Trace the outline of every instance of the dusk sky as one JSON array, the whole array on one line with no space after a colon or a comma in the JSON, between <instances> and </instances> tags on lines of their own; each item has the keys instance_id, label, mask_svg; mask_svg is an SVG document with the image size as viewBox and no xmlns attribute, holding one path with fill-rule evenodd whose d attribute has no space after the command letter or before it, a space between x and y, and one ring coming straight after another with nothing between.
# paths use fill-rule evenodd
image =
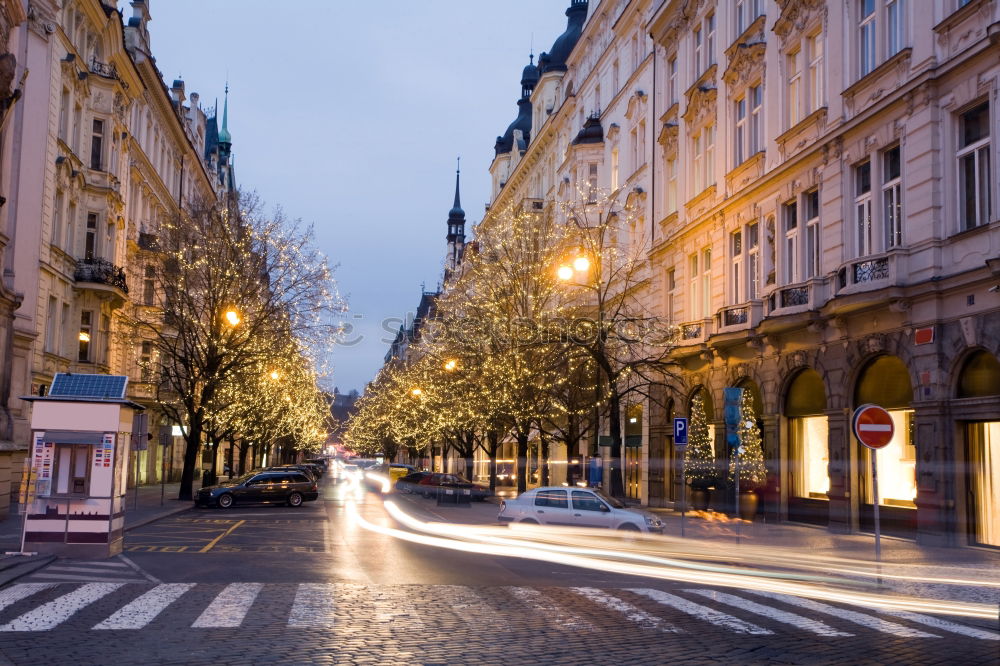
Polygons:
<instances>
[{"instance_id":1,"label":"dusk sky","mask_svg":"<svg viewBox=\"0 0 1000 666\"><path fill-rule=\"evenodd\" d=\"M348 298L358 343L335 349L333 383L343 391L362 389L380 367L391 336L383 327L396 331L401 318L417 307L422 283L433 290L441 279L448 211L452 204L456 156L462 156L462 202L469 228L481 219L489 194L489 172L495 138L515 118L520 76L534 40L535 54L548 49L565 28L567 0L446 0L363 2L299 0L291 11L265 0L151 0L151 49L168 84L177 76L184 79L188 93L199 92L203 107L221 103L227 76L230 86L230 121L237 178L242 189L255 190L269 207L282 206L287 216L315 225L320 246L335 266L340 291ZM132 9L123 1L126 19Z\"/></svg>"}]
</instances>

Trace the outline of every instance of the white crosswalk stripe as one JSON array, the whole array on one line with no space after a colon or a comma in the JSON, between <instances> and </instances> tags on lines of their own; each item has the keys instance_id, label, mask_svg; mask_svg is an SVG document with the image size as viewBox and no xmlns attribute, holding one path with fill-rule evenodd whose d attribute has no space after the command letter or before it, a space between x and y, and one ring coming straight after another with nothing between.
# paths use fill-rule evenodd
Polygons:
<instances>
[{"instance_id":1,"label":"white crosswalk stripe","mask_svg":"<svg viewBox=\"0 0 1000 666\"><path fill-rule=\"evenodd\" d=\"M263 587L262 583L233 583L223 589L195 621L192 625L193 628L208 628L239 627Z\"/></svg>"},{"instance_id":2,"label":"white crosswalk stripe","mask_svg":"<svg viewBox=\"0 0 1000 666\"><path fill-rule=\"evenodd\" d=\"M117 559L113 559L108 561L60 560L24 578L26 582L100 582L150 582L128 564Z\"/></svg>"},{"instance_id":3,"label":"white crosswalk stripe","mask_svg":"<svg viewBox=\"0 0 1000 666\"><path fill-rule=\"evenodd\" d=\"M154 619L166 608L194 586L194 584L161 584L131 602L103 621L94 626L94 629L105 630L139 629L147 625Z\"/></svg>"},{"instance_id":4,"label":"white crosswalk stripe","mask_svg":"<svg viewBox=\"0 0 1000 666\"><path fill-rule=\"evenodd\" d=\"M631 621L645 628L657 629L665 632L680 633L681 630L659 618L650 614L627 602L595 588L581 587L575 587L573 591L600 605L623 614Z\"/></svg>"},{"instance_id":5,"label":"white crosswalk stripe","mask_svg":"<svg viewBox=\"0 0 1000 666\"><path fill-rule=\"evenodd\" d=\"M771 631L709 607L697 604L681 597L654 589L641 588L629 590L633 593L647 597L663 605L669 606L717 626L725 628L738 633L757 635L772 635Z\"/></svg>"},{"instance_id":6,"label":"white crosswalk stripe","mask_svg":"<svg viewBox=\"0 0 1000 666\"><path fill-rule=\"evenodd\" d=\"M293 627L324 628L332 628L334 624L336 604L336 589L334 584L299 584L288 620L288 626Z\"/></svg>"},{"instance_id":7,"label":"white crosswalk stripe","mask_svg":"<svg viewBox=\"0 0 1000 666\"><path fill-rule=\"evenodd\" d=\"M848 637L854 635L833 628L823 622L754 602L734 595L713 590L701 589L687 589L686 592L700 595L721 603L767 617L773 620L801 628L823 636L833 636Z\"/></svg>"},{"instance_id":8,"label":"white crosswalk stripe","mask_svg":"<svg viewBox=\"0 0 1000 666\"><path fill-rule=\"evenodd\" d=\"M435 609L444 608L475 624L504 622L503 614L534 618L562 631L600 631L600 619L574 604L567 592L577 595L578 604L593 605L642 629L674 633L699 630L675 624L668 608L706 623L705 629L762 636L773 635L775 631L679 595L652 588L606 589L591 587L565 588L563 592L549 595L546 590L527 587L504 587L505 596L479 588L451 585L403 586L311 583L293 584L234 583L224 586L211 586L215 596L191 594L199 583L134 584L102 583L19 583L0 591L0 632L38 632L56 629L84 610L91 630L138 630L155 628L166 610L175 619L182 608L191 613L191 628L243 628L253 608L272 605L269 595L279 592L279 605L286 606L288 628L329 629L337 622L358 622L351 611L357 610L366 622L389 623L420 633L426 630L427 599L433 599ZM763 591L722 591L706 588L682 589L683 595L698 597L790 627L787 631L796 630L827 637L850 638L858 635L811 616L815 614L830 617L882 633L909 638L938 638L942 637L886 618L891 618L976 640L1000 641L1000 634L992 630L963 624L956 618L946 619L902 611L858 611L793 596ZM108 596L124 587L134 593ZM789 612L787 605L811 612ZM294 600L284 591L294 586ZM341 608L341 619L337 619L338 603ZM79 628L80 621L67 625Z\"/></svg>"},{"instance_id":9,"label":"white crosswalk stripe","mask_svg":"<svg viewBox=\"0 0 1000 666\"><path fill-rule=\"evenodd\" d=\"M52 587L53 583L24 583L0 591L0 610L29 597L41 591Z\"/></svg>"},{"instance_id":10,"label":"white crosswalk stripe","mask_svg":"<svg viewBox=\"0 0 1000 666\"><path fill-rule=\"evenodd\" d=\"M69 618L78 611L123 586L123 583L88 583L54 600L44 604L28 612L0 627L0 631L42 631L54 628Z\"/></svg>"},{"instance_id":11,"label":"white crosswalk stripe","mask_svg":"<svg viewBox=\"0 0 1000 666\"><path fill-rule=\"evenodd\" d=\"M885 620L881 618L850 610L832 606L808 599L768 591L756 590L746 590L750 593L773 599L852 622L880 632L902 637L919 638L940 638L936 635L928 633Z\"/></svg>"}]
</instances>

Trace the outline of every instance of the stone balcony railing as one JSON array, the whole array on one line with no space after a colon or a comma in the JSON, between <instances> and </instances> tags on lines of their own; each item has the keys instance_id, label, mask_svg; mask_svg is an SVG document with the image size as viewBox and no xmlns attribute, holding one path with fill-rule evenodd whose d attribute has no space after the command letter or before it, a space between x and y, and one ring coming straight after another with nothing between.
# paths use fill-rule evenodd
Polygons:
<instances>
[{"instance_id":1,"label":"stone balcony railing","mask_svg":"<svg viewBox=\"0 0 1000 666\"><path fill-rule=\"evenodd\" d=\"M756 327L761 321L763 314L763 306L761 301L756 300L736 305L726 306L716 314L716 333L726 333Z\"/></svg>"},{"instance_id":2,"label":"stone balcony railing","mask_svg":"<svg viewBox=\"0 0 1000 666\"><path fill-rule=\"evenodd\" d=\"M102 258L87 258L78 260L74 275L75 281L79 283L90 283L108 286L119 290L123 295L127 295L129 291L124 269Z\"/></svg>"},{"instance_id":3,"label":"stone balcony railing","mask_svg":"<svg viewBox=\"0 0 1000 666\"><path fill-rule=\"evenodd\" d=\"M700 344L706 341L711 333L712 323L712 319L705 319L696 321L682 323L677 326L678 331L676 343L677 346L686 346Z\"/></svg>"},{"instance_id":4,"label":"stone balcony railing","mask_svg":"<svg viewBox=\"0 0 1000 666\"><path fill-rule=\"evenodd\" d=\"M852 293L883 288L897 283L896 277L899 273L898 263L904 260L905 254L897 252L890 252L851 260L841 266L837 271L835 288L838 295L846 295Z\"/></svg>"}]
</instances>

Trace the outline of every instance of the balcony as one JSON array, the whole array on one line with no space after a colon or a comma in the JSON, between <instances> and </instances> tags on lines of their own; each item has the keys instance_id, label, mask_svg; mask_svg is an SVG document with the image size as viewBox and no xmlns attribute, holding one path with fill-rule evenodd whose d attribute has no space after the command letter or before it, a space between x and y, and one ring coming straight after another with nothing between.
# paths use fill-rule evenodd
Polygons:
<instances>
[{"instance_id":1,"label":"balcony","mask_svg":"<svg viewBox=\"0 0 1000 666\"><path fill-rule=\"evenodd\" d=\"M717 333L728 333L753 328L758 325L762 317L762 303L757 300L738 305L728 306L720 310L717 314Z\"/></svg>"},{"instance_id":2,"label":"balcony","mask_svg":"<svg viewBox=\"0 0 1000 666\"><path fill-rule=\"evenodd\" d=\"M157 235L143 232L138 233L138 245L140 249L156 252L160 250L159 242Z\"/></svg>"},{"instance_id":3,"label":"balcony","mask_svg":"<svg viewBox=\"0 0 1000 666\"><path fill-rule=\"evenodd\" d=\"M79 287L94 289L99 292L105 292L123 304L129 290L124 269L102 258L86 258L77 261L74 278ZM91 285L97 285L96 289Z\"/></svg>"},{"instance_id":4,"label":"balcony","mask_svg":"<svg viewBox=\"0 0 1000 666\"><path fill-rule=\"evenodd\" d=\"M103 78L115 80L121 84L125 90L128 90L128 85L120 76L114 63L105 63L100 61L94 56L90 62L90 72Z\"/></svg>"},{"instance_id":5,"label":"balcony","mask_svg":"<svg viewBox=\"0 0 1000 666\"><path fill-rule=\"evenodd\" d=\"M906 263L904 258L905 254L898 251L892 251L886 254L876 255L850 261L842 265L837 272L836 283L837 296L866 291L870 291L895 285L901 269L900 262Z\"/></svg>"},{"instance_id":6,"label":"balcony","mask_svg":"<svg viewBox=\"0 0 1000 666\"><path fill-rule=\"evenodd\" d=\"M677 326L678 334L677 333L676 346L681 347L703 344L711 333L711 319L701 320L683 323Z\"/></svg>"},{"instance_id":7,"label":"balcony","mask_svg":"<svg viewBox=\"0 0 1000 666\"><path fill-rule=\"evenodd\" d=\"M797 313L820 308L824 304L825 282L822 278L814 278L802 283L783 286L776 289L769 294L766 299L766 316L778 316Z\"/></svg>"}]
</instances>

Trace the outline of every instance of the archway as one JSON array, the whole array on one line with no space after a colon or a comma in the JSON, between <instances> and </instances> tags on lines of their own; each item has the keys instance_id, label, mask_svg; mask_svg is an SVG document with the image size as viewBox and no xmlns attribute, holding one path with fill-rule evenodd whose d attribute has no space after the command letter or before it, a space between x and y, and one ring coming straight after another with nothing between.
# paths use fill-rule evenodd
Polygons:
<instances>
[{"instance_id":1,"label":"archway","mask_svg":"<svg viewBox=\"0 0 1000 666\"><path fill-rule=\"evenodd\" d=\"M908 369L903 361L896 356L882 355L869 362L859 376L855 388L854 407L871 403L887 409L894 423L894 436L887 446L879 450L877 457L877 470L879 482L879 502L883 528L886 532L912 536L916 527L916 451L914 411L911 406L913 391ZM873 529L873 495L871 465L871 450L858 443L859 476L861 481L860 524L863 529Z\"/></svg>"},{"instance_id":2,"label":"archway","mask_svg":"<svg viewBox=\"0 0 1000 666\"><path fill-rule=\"evenodd\" d=\"M784 415L787 421L788 463L787 469L788 509L789 520L827 525L829 517L829 442L826 392L823 379L815 369L807 368L797 373L789 385L784 399Z\"/></svg>"},{"instance_id":3,"label":"archway","mask_svg":"<svg viewBox=\"0 0 1000 666\"><path fill-rule=\"evenodd\" d=\"M1000 547L1000 420L966 421L966 480L969 496L968 512L971 538L975 543ZM970 355L963 364L956 387L957 399L983 399L1000 397L1000 362L992 353L981 350Z\"/></svg>"}]
</instances>

